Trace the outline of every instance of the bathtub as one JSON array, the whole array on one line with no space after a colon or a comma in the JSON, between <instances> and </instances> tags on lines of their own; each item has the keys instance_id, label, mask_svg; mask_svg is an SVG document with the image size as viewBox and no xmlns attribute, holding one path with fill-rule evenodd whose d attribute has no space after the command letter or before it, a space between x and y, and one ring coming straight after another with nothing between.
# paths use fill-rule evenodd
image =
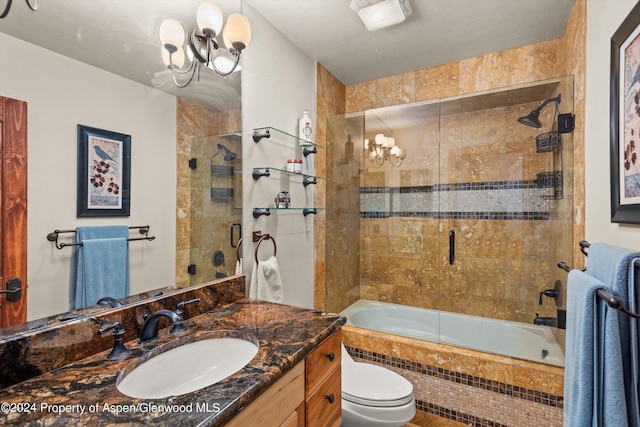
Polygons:
<instances>
[{"instance_id":1,"label":"bathtub","mask_svg":"<svg viewBox=\"0 0 640 427\"><path fill-rule=\"evenodd\" d=\"M347 318L347 325L433 342L447 344L520 359L562 367L564 366L564 355L552 332L550 327L444 312L434 310L360 299L340 313Z\"/></svg>"}]
</instances>

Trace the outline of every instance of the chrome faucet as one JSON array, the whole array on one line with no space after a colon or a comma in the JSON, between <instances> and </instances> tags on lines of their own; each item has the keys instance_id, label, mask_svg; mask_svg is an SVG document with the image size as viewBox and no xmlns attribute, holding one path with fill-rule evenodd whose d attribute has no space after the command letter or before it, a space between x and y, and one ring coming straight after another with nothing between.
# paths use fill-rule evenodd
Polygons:
<instances>
[{"instance_id":1,"label":"chrome faucet","mask_svg":"<svg viewBox=\"0 0 640 427\"><path fill-rule=\"evenodd\" d=\"M167 317L173 325L182 324L183 318L172 310L164 309L156 312L146 318L141 330L139 342L143 344L154 341L158 335L158 324L161 317Z\"/></svg>"}]
</instances>

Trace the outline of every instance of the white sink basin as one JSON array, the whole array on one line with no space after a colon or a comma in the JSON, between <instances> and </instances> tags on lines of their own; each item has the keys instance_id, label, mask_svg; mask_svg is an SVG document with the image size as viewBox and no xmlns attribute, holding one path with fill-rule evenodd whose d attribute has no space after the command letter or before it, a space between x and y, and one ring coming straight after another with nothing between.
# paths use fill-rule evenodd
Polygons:
<instances>
[{"instance_id":1,"label":"white sink basin","mask_svg":"<svg viewBox=\"0 0 640 427\"><path fill-rule=\"evenodd\" d=\"M127 368L121 373L116 387L122 393L133 398L156 399L177 396L196 391L221 381L240 370L250 362L257 353L259 346L257 339L250 334L228 331L224 333L206 333L194 341L181 344L179 340L151 350L148 360Z\"/></svg>"}]
</instances>

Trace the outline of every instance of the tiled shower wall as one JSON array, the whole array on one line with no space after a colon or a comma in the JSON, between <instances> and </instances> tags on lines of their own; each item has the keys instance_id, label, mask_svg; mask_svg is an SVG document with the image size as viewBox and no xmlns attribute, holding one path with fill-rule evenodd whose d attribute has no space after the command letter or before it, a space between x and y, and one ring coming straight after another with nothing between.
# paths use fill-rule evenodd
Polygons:
<instances>
[{"instance_id":1,"label":"tiled shower wall","mask_svg":"<svg viewBox=\"0 0 640 427\"><path fill-rule=\"evenodd\" d=\"M443 98L543 80L566 75L573 76L574 110L576 117L576 128L573 135L574 174L564 178L573 183L573 194L565 194L573 203L560 207L550 205L549 212L557 217L570 218L573 223L571 227L554 226L561 240L574 242L584 238L583 212L584 208L584 112L585 58L584 50L586 5L584 0L577 0L565 33L560 39L526 46L345 87L318 64L316 120L324 135L330 132L324 128L327 118L344 113L348 115L374 108ZM395 292L409 296L401 286L379 283L374 287L360 286L359 278L350 283L351 275L332 274L331 269L344 272L352 271L350 255L359 250L354 244L344 245L343 230L358 230L375 244L380 235L391 229L406 231L395 233L395 243L402 251L417 245L430 245L443 254L437 264L447 264L447 239L433 239L436 233L459 224L460 219L452 218L438 224L434 219L392 217L387 222L363 217L359 224L348 223L346 218L334 229L328 218L324 228L319 229L316 238L316 308L329 311L341 311L361 294L388 296ZM537 271L539 263L534 248L549 252L550 242L538 238L546 225L536 220L517 223L496 218L494 226L499 229L522 228L532 239L526 242L512 242L496 247L485 244L475 248L465 247L460 255L478 260L494 257L498 251L510 251L526 259L526 268L511 277L508 284L502 278L511 266L492 261L484 262L484 271L471 264L468 272L476 285L473 291L478 298L472 303L479 306L497 305L493 295L488 294L485 284L497 279L501 284L496 292L519 286L520 280ZM453 271L434 272L418 258L399 260L405 268L398 272L385 270L386 256L381 250L370 273L362 272L359 277L369 274L377 276L396 274L413 279L413 291L418 297L434 284L426 276L447 280ZM429 164L431 156L426 155L421 158L424 168L400 175L401 182L388 183L372 174L360 186L365 187L386 187L393 188L430 186L436 183L503 181L502 178L476 177L469 179L451 180L445 175L438 182L427 179L436 168ZM468 238L483 239L477 219L468 219L464 225ZM327 140L327 157L330 158L332 144L336 144L335 153L339 153L346 138L347 131ZM326 199L318 200L317 205L324 203L328 209L340 208L340 203L331 197L334 192L327 187ZM450 287L442 297L454 299L462 284L449 281ZM579 268L585 262L576 249L568 262ZM529 306L520 316L527 321L531 320L532 311L538 307ZM453 155L448 161L455 163L456 159L474 159L470 151L467 156ZM520 177L508 178L508 181L530 181L533 176ZM326 176L332 176L331 169L339 163L326 163ZM460 174L475 168L458 167L450 168ZM542 315L550 314L554 306L544 305ZM480 154L474 157L492 163L491 159ZM522 106L522 116L528 113L525 109L532 106ZM422 176L418 181L410 175ZM511 121L511 126L523 126ZM485 170L500 170L497 166ZM344 95L345 105L340 104Z\"/></svg>"}]
</instances>

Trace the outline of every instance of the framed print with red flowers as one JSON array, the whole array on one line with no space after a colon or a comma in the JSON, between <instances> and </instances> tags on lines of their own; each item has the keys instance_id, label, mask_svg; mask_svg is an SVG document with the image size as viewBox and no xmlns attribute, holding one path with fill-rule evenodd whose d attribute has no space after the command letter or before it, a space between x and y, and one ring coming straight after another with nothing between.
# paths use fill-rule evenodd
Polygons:
<instances>
[{"instance_id":1,"label":"framed print with red flowers","mask_svg":"<svg viewBox=\"0 0 640 427\"><path fill-rule=\"evenodd\" d=\"M130 186L131 164L131 136L124 134L78 124L78 164L77 187L77 217L93 217L130 216Z\"/></svg>"},{"instance_id":2,"label":"framed print with red flowers","mask_svg":"<svg viewBox=\"0 0 640 427\"><path fill-rule=\"evenodd\" d=\"M610 110L610 157L611 179L611 222L640 224L640 2L631 11L611 38Z\"/></svg>"}]
</instances>

